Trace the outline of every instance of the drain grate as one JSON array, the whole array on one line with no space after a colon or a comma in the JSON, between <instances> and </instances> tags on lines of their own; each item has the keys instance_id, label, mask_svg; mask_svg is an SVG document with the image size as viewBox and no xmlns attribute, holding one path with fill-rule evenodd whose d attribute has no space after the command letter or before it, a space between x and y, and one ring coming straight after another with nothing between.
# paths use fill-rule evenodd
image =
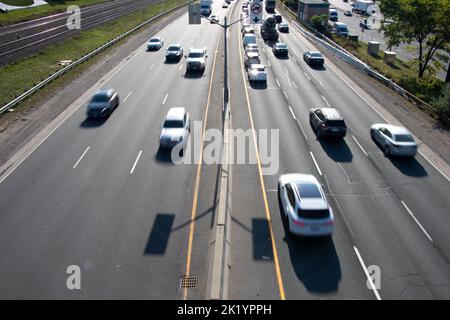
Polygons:
<instances>
[{"instance_id":1,"label":"drain grate","mask_svg":"<svg viewBox=\"0 0 450 320\"><path fill-rule=\"evenodd\" d=\"M187 276L182 276L180 279L180 287L183 288L196 288L198 279L197 280L197 276L193 276L185 277Z\"/></svg>"}]
</instances>

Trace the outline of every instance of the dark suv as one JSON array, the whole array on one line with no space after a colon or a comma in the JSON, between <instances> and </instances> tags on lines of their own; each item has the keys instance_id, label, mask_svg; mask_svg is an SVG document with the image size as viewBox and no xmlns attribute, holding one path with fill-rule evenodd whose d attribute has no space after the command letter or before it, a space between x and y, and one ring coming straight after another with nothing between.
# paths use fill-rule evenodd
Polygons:
<instances>
[{"instance_id":1,"label":"dark suv","mask_svg":"<svg viewBox=\"0 0 450 320\"><path fill-rule=\"evenodd\" d=\"M336 109L332 108L320 108L316 109L310 109L310 123L312 128L316 134L318 138L325 136L335 137L339 138L343 138L346 134L346 125L344 120L342 116Z\"/></svg>"}]
</instances>

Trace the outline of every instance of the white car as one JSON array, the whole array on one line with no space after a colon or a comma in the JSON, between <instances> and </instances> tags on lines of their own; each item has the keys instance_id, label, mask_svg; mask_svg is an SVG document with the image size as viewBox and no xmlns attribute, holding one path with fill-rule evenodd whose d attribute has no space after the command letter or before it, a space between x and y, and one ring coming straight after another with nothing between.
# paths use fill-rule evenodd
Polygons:
<instances>
[{"instance_id":1,"label":"white car","mask_svg":"<svg viewBox=\"0 0 450 320\"><path fill-rule=\"evenodd\" d=\"M160 37L154 37L149 40L147 44L147 50L158 50L163 47L164 43L164 40Z\"/></svg>"},{"instance_id":2,"label":"white car","mask_svg":"<svg viewBox=\"0 0 450 320\"><path fill-rule=\"evenodd\" d=\"M278 180L278 194L282 208L281 209L289 235L290 234L305 236L328 236L332 234L334 223L334 217L332 209L327 200L320 184L314 175L306 174L296 174L295 173L281 175Z\"/></svg>"},{"instance_id":3,"label":"white car","mask_svg":"<svg viewBox=\"0 0 450 320\"><path fill-rule=\"evenodd\" d=\"M164 149L172 149L176 145L181 143L183 145L183 149L187 142L190 131L190 123L189 114L184 107L177 107L175 108L171 108L168 112L161 127L160 142L160 147Z\"/></svg>"},{"instance_id":4,"label":"white car","mask_svg":"<svg viewBox=\"0 0 450 320\"><path fill-rule=\"evenodd\" d=\"M251 82L266 82L267 80L267 74L265 66L261 64L251 64L248 68L248 80Z\"/></svg>"},{"instance_id":5,"label":"white car","mask_svg":"<svg viewBox=\"0 0 450 320\"><path fill-rule=\"evenodd\" d=\"M204 71L206 67L206 58L208 57L207 53L207 49L205 46L203 49L199 49L193 48L190 49L188 54L186 57L186 70L187 72L194 71L204 72Z\"/></svg>"},{"instance_id":6,"label":"white car","mask_svg":"<svg viewBox=\"0 0 450 320\"><path fill-rule=\"evenodd\" d=\"M388 156L392 155L395 156L401 156L414 157L417 152L417 144L411 134L407 129L403 127L386 124L374 124L371 126L370 133L372 139L382 148L385 155Z\"/></svg>"},{"instance_id":7,"label":"white car","mask_svg":"<svg viewBox=\"0 0 450 320\"><path fill-rule=\"evenodd\" d=\"M257 44L250 43L252 44L248 44L245 48L245 52L246 54L250 52L258 53L259 55L259 49Z\"/></svg>"},{"instance_id":8,"label":"white car","mask_svg":"<svg viewBox=\"0 0 450 320\"><path fill-rule=\"evenodd\" d=\"M222 8L228 8L228 6L229 6L227 2L225 2L222 4Z\"/></svg>"}]
</instances>

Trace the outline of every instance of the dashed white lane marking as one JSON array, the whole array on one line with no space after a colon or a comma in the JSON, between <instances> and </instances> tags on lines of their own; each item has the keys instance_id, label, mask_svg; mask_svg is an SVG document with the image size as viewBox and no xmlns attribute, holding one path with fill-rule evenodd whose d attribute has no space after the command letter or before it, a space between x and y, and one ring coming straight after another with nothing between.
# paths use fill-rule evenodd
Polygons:
<instances>
[{"instance_id":1,"label":"dashed white lane marking","mask_svg":"<svg viewBox=\"0 0 450 320\"><path fill-rule=\"evenodd\" d=\"M304 131L303 127L298 119L297 118L297 122L300 128L305 139L306 140L308 140L308 138L305 131Z\"/></svg>"},{"instance_id":2,"label":"dashed white lane marking","mask_svg":"<svg viewBox=\"0 0 450 320\"><path fill-rule=\"evenodd\" d=\"M152 64L149 69L150 70L152 70L154 66L154 64Z\"/></svg>"},{"instance_id":3,"label":"dashed white lane marking","mask_svg":"<svg viewBox=\"0 0 450 320\"><path fill-rule=\"evenodd\" d=\"M142 150L140 150L134 163L130 172L130 174L134 174L133 173L140 158L142 153Z\"/></svg>"},{"instance_id":4,"label":"dashed white lane marking","mask_svg":"<svg viewBox=\"0 0 450 320\"><path fill-rule=\"evenodd\" d=\"M80 157L77 161L73 167L73 169L75 169L84 157L89 150L90 148L90 146L88 146Z\"/></svg>"},{"instance_id":5,"label":"dashed white lane marking","mask_svg":"<svg viewBox=\"0 0 450 320\"><path fill-rule=\"evenodd\" d=\"M305 71L304 73L305 75L310 82L311 80L311 79L307 73Z\"/></svg>"},{"instance_id":6,"label":"dashed white lane marking","mask_svg":"<svg viewBox=\"0 0 450 320\"><path fill-rule=\"evenodd\" d=\"M358 146L367 157L368 155L367 153L355 137L356 136L351 135L353 139Z\"/></svg>"},{"instance_id":7,"label":"dashed white lane marking","mask_svg":"<svg viewBox=\"0 0 450 320\"><path fill-rule=\"evenodd\" d=\"M128 94L123 101L124 102L126 102L129 97L131 96L132 92L129 92Z\"/></svg>"},{"instance_id":8,"label":"dashed white lane marking","mask_svg":"<svg viewBox=\"0 0 450 320\"><path fill-rule=\"evenodd\" d=\"M373 282L373 279L371 278L369 273L359 252L359 251L356 246L353 246L353 248L363 269L371 288L373 291L377 299L377 300L381 300L381 298L375 285Z\"/></svg>"},{"instance_id":9,"label":"dashed white lane marking","mask_svg":"<svg viewBox=\"0 0 450 320\"><path fill-rule=\"evenodd\" d=\"M293 118L295 119L293 120L297 120L295 115L291 107L292 106L288 106L289 109Z\"/></svg>"},{"instance_id":10,"label":"dashed white lane marking","mask_svg":"<svg viewBox=\"0 0 450 320\"><path fill-rule=\"evenodd\" d=\"M281 87L279 80L277 78L275 79L279 88L280 87Z\"/></svg>"},{"instance_id":11,"label":"dashed white lane marking","mask_svg":"<svg viewBox=\"0 0 450 320\"><path fill-rule=\"evenodd\" d=\"M331 106L330 104L324 96L321 96L323 100L324 100L328 107L332 107Z\"/></svg>"},{"instance_id":12,"label":"dashed white lane marking","mask_svg":"<svg viewBox=\"0 0 450 320\"><path fill-rule=\"evenodd\" d=\"M167 93L162 103L164 105L168 97L168 93Z\"/></svg>"},{"instance_id":13,"label":"dashed white lane marking","mask_svg":"<svg viewBox=\"0 0 450 320\"><path fill-rule=\"evenodd\" d=\"M179 68L179 72L183 67L183 64L181 64Z\"/></svg>"},{"instance_id":14,"label":"dashed white lane marking","mask_svg":"<svg viewBox=\"0 0 450 320\"><path fill-rule=\"evenodd\" d=\"M320 175L322 176L322 173L318 164L312 152L310 150L310 154L316 167L319 174Z\"/></svg>"},{"instance_id":15,"label":"dashed white lane marking","mask_svg":"<svg viewBox=\"0 0 450 320\"><path fill-rule=\"evenodd\" d=\"M414 215L410 209L409 208L404 201L401 201L402 204L405 209L408 213L413 219L415 222L420 228L425 235L429 240L431 242L433 242L433 240L429 234L425 229Z\"/></svg>"}]
</instances>

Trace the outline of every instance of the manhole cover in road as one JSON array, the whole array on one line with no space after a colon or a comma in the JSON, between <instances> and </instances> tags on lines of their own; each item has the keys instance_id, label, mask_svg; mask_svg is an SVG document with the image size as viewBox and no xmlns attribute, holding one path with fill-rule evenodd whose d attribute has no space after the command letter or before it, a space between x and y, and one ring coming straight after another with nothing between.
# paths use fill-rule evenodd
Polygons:
<instances>
[{"instance_id":1,"label":"manhole cover in road","mask_svg":"<svg viewBox=\"0 0 450 320\"><path fill-rule=\"evenodd\" d=\"M187 276L182 276L180 279L180 287L183 288L195 288L197 285L197 278L196 276L192 276L186 277Z\"/></svg>"}]
</instances>

